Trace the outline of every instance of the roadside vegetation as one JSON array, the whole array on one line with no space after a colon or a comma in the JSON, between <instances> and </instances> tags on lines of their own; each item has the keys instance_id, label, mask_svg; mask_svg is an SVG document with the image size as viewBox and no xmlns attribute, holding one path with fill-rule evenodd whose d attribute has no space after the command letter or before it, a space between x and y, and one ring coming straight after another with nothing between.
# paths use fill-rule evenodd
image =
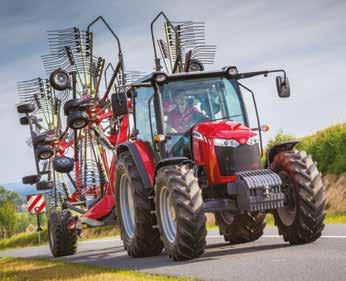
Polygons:
<instances>
[{"instance_id":1,"label":"roadside vegetation","mask_svg":"<svg viewBox=\"0 0 346 281\"><path fill-rule=\"evenodd\" d=\"M297 149L306 151L313 156L314 161L317 161L318 168L323 175L331 174L335 175L339 175L344 172L346 172L346 123L340 123L318 131L315 133L306 137L298 138L292 135L281 133L278 134L272 139L268 143L267 149L279 142L295 140L302 142L297 145Z\"/></svg>"},{"instance_id":2,"label":"roadside vegetation","mask_svg":"<svg viewBox=\"0 0 346 281\"><path fill-rule=\"evenodd\" d=\"M190 279L148 274L125 270L108 269L90 265L85 265L73 263L68 263L60 261L55 261L40 259L1 258L0 261L0 280L17 281L27 280L36 281L56 281L60 280L69 281L92 281L96 280L109 281L117 280L128 281L181 281L196 280L194 279Z\"/></svg>"}]
</instances>

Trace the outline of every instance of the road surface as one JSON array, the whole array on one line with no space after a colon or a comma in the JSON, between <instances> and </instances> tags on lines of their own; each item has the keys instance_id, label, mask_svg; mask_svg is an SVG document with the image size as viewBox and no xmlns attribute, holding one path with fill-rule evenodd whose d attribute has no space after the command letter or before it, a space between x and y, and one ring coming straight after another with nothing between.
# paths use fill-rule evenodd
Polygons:
<instances>
[{"instance_id":1,"label":"road surface","mask_svg":"<svg viewBox=\"0 0 346 281\"><path fill-rule=\"evenodd\" d=\"M173 262L164 254L158 257L140 258L130 258L123 249L121 240L118 238L87 241L79 243L77 255L62 258L68 261L99 265L107 267L128 268L150 273L193 277L203 280L218 280L222 281L237 280L281 280L293 280L297 281L304 280L309 281L346 280L346 225L327 225L323 233L323 237L311 244L296 246L292 246L283 242L282 238L278 236L275 228L267 228L264 236L255 242L231 246L225 243L222 237L218 235L217 231L209 231L208 236L206 253L200 258L185 262ZM51 257L49 249L45 247L35 247L31 248L9 250L0 252L0 256L25 257Z\"/></svg>"}]
</instances>

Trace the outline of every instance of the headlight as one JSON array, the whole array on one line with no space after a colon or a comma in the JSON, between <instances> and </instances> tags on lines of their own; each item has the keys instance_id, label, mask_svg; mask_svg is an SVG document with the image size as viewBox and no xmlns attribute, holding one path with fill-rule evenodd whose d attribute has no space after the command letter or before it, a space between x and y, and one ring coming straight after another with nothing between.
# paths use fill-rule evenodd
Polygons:
<instances>
[{"instance_id":1,"label":"headlight","mask_svg":"<svg viewBox=\"0 0 346 281\"><path fill-rule=\"evenodd\" d=\"M238 147L240 145L238 141L234 140L220 139L214 139L214 144L215 146L232 147Z\"/></svg>"},{"instance_id":2,"label":"headlight","mask_svg":"<svg viewBox=\"0 0 346 281\"><path fill-rule=\"evenodd\" d=\"M253 145L258 143L259 141L257 134L256 136L251 137L247 140L247 144L249 145Z\"/></svg>"},{"instance_id":3,"label":"headlight","mask_svg":"<svg viewBox=\"0 0 346 281\"><path fill-rule=\"evenodd\" d=\"M237 67L235 66L231 66L226 69L228 70L226 70L228 75L233 76L237 75L238 73Z\"/></svg>"},{"instance_id":4,"label":"headlight","mask_svg":"<svg viewBox=\"0 0 346 281\"><path fill-rule=\"evenodd\" d=\"M164 83L166 81L167 77L167 75L166 74L162 72L157 72L159 73L154 74L154 78L157 83Z\"/></svg>"}]
</instances>

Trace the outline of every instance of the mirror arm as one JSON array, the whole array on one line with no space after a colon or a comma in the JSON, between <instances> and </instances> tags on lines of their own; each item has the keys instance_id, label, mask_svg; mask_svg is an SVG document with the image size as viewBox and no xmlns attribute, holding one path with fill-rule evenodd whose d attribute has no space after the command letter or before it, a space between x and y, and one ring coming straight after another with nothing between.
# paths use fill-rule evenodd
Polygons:
<instances>
[{"instance_id":1,"label":"mirror arm","mask_svg":"<svg viewBox=\"0 0 346 281\"><path fill-rule=\"evenodd\" d=\"M258 71L254 72L240 73L236 75L236 79L245 79L250 78L256 76L262 75L266 76L270 73L273 73L282 72L284 76L284 81L286 81L286 74L285 70L281 69L279 70L272 70Z\"/></svg>"}]
</instances>

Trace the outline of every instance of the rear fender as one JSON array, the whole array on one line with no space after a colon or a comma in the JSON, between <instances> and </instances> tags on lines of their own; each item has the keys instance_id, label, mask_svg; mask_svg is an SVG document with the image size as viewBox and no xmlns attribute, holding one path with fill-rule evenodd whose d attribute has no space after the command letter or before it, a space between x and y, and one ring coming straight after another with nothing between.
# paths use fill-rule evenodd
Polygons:
<instances>
[{"instance_id":1,"label":"rear fender","mask_svg":"<svg viewBox=\"0 0 346 281\"><path fill-rule=\"evenodd\" d=\"M290 141L286 142L282 142L275 145L267 151L267 155L265 167L268 168L270 168L272 162L275 156L276 155L281 152L285 151L289 151L293 149L295 145L299 143L299 141Z\"/></svg>"},{"instance_id":2,"label":"rear fender","mask_svg":"<svg viewBox=\"0 0 346 281\"><path fill-rule=\"evenodd\" d=\"M144 186L146 189L150 189L153 187L154 181L155 165L156 161L153 153L148 143L138 140L136 141L127 141L123 143L117 147L117 155L119 155L125 151L129 151L135 164Z\"/></svg>"}]
</instances>

